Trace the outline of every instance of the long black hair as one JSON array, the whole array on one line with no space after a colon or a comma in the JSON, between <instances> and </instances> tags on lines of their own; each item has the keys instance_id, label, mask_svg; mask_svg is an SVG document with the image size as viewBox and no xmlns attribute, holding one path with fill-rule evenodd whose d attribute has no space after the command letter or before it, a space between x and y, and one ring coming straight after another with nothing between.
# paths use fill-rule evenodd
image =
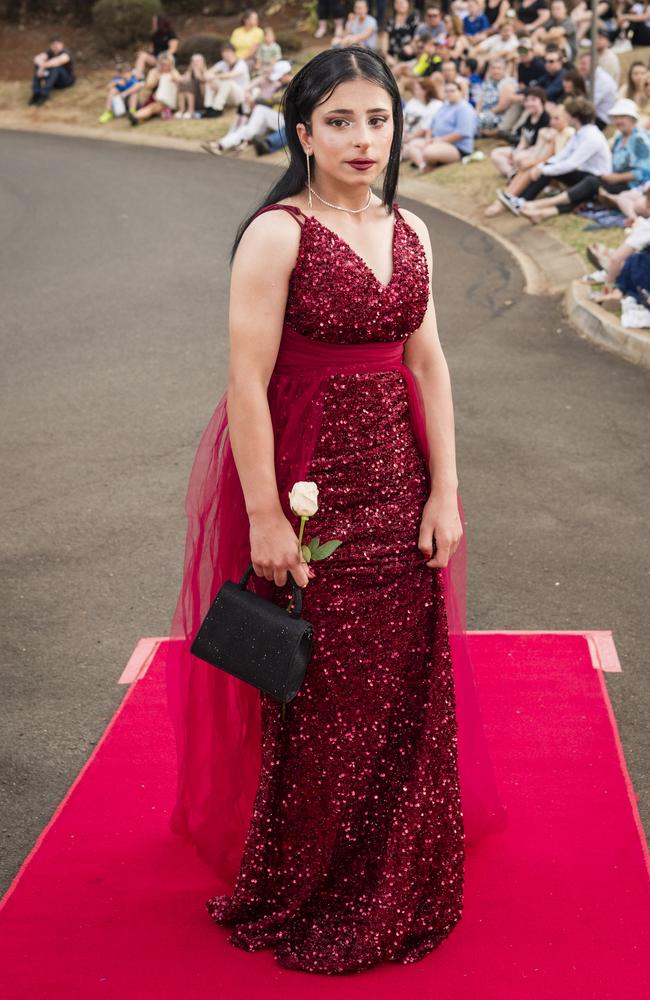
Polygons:
<instances>
[{"instance_id":1,"label":"long black hair","mask_svg":"<svg viewBox=\"0 0 650 1000\"><path fill-rule=\"evenodd\" d=\"M282 97L281 104L290 162L284 173L268 192L259 206L244 219L238 228L230 253L230 266L244 232L257 212L263 207L302 192L307 180L306 156L297 134L296 125L301 121L311 134L311 114L316 105L326 100L339 83L357 79L367 80L382 87L391 98L394 132L383 184L382 200L390 215L398 180L403 127L402 101L398 86L390 68L380 54L362 45L351 45L344 48L333 48L320 52L301 68L290 81Z\"/></svg>"}]
</instances>

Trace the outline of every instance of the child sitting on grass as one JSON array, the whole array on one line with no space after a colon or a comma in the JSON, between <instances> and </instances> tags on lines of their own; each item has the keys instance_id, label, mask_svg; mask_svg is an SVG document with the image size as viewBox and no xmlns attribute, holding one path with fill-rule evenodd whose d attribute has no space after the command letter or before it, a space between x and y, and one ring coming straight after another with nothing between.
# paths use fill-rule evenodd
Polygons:
<instances>
[{"instance_id":1,"label":"child sitting on grass","mask_svg":"<svg viewBox=\"0 0 650 1000\"><path fill-rule=\"evenodd\" d=\"M108 86L105 109L99 118L99 122L103 124L108 122L114 117L119 117L126 114L127 104L132 111L136 105L137 100L135 96L143 84L134 71L127 63L118 63L115 68L115 73Z\"/></svg>"}]
</instances>

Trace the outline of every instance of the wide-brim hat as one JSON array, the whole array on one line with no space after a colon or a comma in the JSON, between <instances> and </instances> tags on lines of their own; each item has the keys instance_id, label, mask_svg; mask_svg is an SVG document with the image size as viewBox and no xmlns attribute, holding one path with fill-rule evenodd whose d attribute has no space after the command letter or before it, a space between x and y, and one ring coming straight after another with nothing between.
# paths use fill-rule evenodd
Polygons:
<instances>
[{"instance_id":1,"label":"wide-brim hat","mask_svg":"<svg viewBox=\"0 0 650 1000\"><path fill-rule=\"evenodd\" d=\"M634 100L627 98L619 98L608 111L608 117L623 116L628 116L636 120L640 117L638 108Z\"/></svg>"}]
</instances>

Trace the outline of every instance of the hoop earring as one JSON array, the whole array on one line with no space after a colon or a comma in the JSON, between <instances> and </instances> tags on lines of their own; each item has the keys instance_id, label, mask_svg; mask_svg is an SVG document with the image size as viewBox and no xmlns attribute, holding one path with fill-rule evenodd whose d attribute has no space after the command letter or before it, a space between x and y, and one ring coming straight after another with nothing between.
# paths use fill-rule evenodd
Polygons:
<instances>
[{"instance_id":1,"label":"hoop earring","mask_svg":"<svg viewBox=\"0 0 650 1000\"><path fill-rule=\"evenodd\" d=\"M312 193L310 181L310 154L306 150L307 168L307 174L308 196L308 205L311 209L312 205Z\"/></svg>"}]
</instances>

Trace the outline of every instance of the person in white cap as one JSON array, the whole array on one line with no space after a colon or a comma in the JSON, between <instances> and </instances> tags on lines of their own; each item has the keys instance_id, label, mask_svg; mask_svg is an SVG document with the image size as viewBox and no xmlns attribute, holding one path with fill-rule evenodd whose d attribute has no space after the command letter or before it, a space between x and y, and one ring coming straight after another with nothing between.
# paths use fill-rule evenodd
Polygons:
<instances>
[{"instance_id":1,"label":"person in white cap","mask_svg":"<svg viewBox=\"0 0 650 1000\"><path fill-rule=\"evenodd\" d=\"M292 72L291 62L281 59L274 64L268 77L272 85L272 92L268 97L258 92L248 119L245 123L232 129L218 141L203 143L203 149L218 156L227 150L241 150L251 145L256 138L262 137L269 131L276 132L284 127L284 116L280 110L282 95L291 78Z\"/></svg>"},{"instance_id":2,"label":"person in white cap","mask_svg":"<svg viewBox=\"0 0 650 1000\"><path fill-rule=\"evenodd\" d=\"M558 195L519 205L519 211L535 223L562 212L570 211L579 203L611 194L616 195L644 184L650 179L650 137L646 131L638 127L639 110L633 100L620 97L610 110L609 114L616 129L611 148L612 170L599 176L588 175Z\"/></svg>"}]
</instances>

